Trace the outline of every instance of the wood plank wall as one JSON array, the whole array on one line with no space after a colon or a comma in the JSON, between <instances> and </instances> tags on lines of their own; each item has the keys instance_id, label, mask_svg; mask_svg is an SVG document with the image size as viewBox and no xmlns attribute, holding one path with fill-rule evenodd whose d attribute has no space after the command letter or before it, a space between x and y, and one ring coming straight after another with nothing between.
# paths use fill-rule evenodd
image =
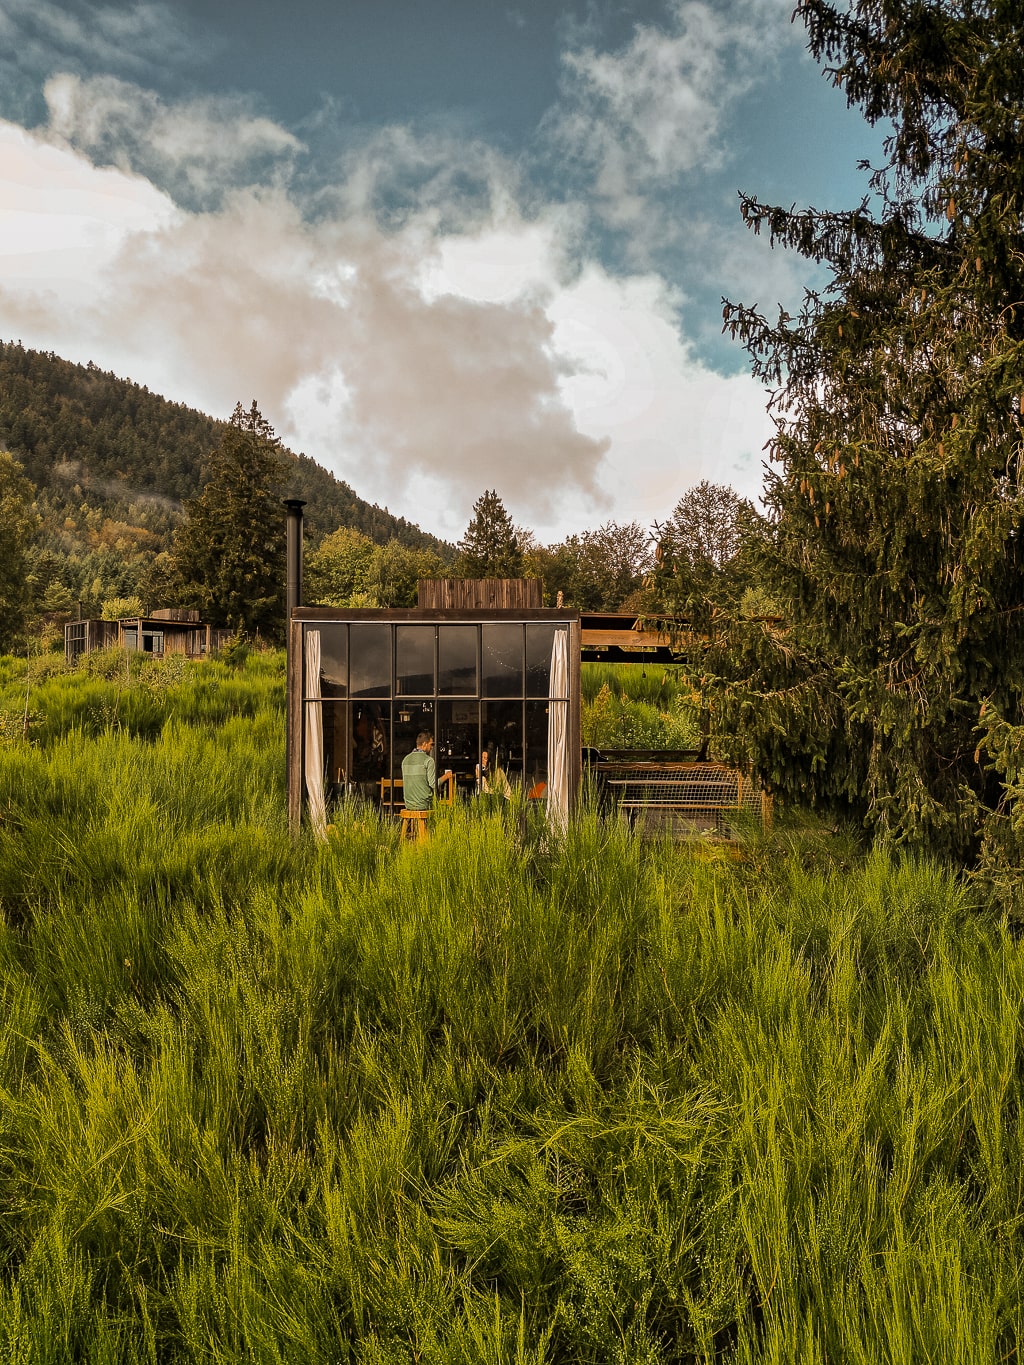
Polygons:
<instances>
[{"instance_id":1,"label":"wood plank wall","mask_svg":"<svg viewBox=\"0 0 1024 1365\"><path fill-rule=\"evenodd\" d=\"M418 609L425 610L543 609L543 582L537 579L490 579L418 579Z\"/></svg>"}]
</instances>

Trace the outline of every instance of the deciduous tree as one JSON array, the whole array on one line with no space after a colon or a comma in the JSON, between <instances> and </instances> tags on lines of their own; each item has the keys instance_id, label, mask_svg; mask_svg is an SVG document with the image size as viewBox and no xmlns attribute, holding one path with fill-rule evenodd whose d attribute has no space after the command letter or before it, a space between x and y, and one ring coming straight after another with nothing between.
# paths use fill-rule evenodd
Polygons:
<instances>
[{"instance_id":1,"label":"deciduous tree","mask_svg":"<svg viewBox=\"0 0 1024 1365\"><path fill-rule=\"evenodd\" d=\"M561 591L564 605L591 611L617 611L634 597L654 565L652 537L637 523L618 524L610 520L599 528L572 535L560 544L544 547L532 546L526 556L527 572L544 579L545 597L553 604Z\"/></svg>"}]
</instances>

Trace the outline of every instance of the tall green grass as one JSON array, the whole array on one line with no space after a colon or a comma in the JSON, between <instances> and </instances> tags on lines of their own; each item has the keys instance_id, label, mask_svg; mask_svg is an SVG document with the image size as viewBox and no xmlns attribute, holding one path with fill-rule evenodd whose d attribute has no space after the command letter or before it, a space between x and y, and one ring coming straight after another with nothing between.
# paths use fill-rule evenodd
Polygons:
<instances>
[{"instance_id":1,"label":"tall green grass","mask_svg":"<svg viewBox=\"0 0 1024 1365\"><path fill-rule=\"evenodd\" d=\"M671 749L698 749L701 743L698 711L692 689L677 666L638 662L627 664L583 663L581 672L583 742L596 748Z\"/></svg>"},{"instance_id":2,"label":"tall green grass","mask_svg":"<svg viewBox=\"0 0 1024 1365\"><path fill-rule=\"evenodd\" d=\"M1023 948L950 874L935 865L752 839L741 862L641 839L585 810L561 840L522 813L439 812L426 845L400 845L394 828L363 806L339 809L327 844L288 839L284 813L281 661L252 660L237 673L205 665L159 693L160 727L46 730L37 743L0 746L0 1357L14 1361L420 1362L467 1365L701 1361L990 1362L1014 1358L1020 1339L1024 1140L1021 1125ZM193 722L177 689L203 700Z\"/></svg>"}]
</instances>

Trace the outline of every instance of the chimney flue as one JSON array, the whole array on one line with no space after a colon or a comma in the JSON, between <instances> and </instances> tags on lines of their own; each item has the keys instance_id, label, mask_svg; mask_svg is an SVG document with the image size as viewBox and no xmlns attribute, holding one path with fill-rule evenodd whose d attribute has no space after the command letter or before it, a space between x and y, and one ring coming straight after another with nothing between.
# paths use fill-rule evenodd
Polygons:
<instances>
[{"instance_id":1,"label":"chimney flue","mask_svg":"<svg viewBox=\"0 0 1024 1365\"><path fill-rule=\"evenodd\" d=\"M303 509L305 502L299 499L287 499L284 504L287 510L286 567L286 621L290 623L292 610L301 604L303 587Z\"/></svg>"}]
</instances>

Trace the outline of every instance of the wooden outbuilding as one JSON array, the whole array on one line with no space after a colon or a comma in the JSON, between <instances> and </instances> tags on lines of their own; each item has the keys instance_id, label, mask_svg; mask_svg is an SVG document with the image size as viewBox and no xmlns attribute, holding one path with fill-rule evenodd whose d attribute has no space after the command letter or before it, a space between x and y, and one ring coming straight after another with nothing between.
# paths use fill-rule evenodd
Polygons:
<instances>
[{"instance_id":1,"label":"wooden outbuilding","mask_svg":"<svg viewBox=\"0 0 1024 1365\"><path fill-rule=\"evenodd\" d=\"M198 610L175 608L163 608L152 611L148 616L109 621L100 619L77 620L65 624L65 657L70 664L84 654L101 649L120 647L159 656L175 655L198 659L208 657L213 651L226 645L234 636L231 630L214 627L201 621Z\"/></svg>"}]
</instances>

